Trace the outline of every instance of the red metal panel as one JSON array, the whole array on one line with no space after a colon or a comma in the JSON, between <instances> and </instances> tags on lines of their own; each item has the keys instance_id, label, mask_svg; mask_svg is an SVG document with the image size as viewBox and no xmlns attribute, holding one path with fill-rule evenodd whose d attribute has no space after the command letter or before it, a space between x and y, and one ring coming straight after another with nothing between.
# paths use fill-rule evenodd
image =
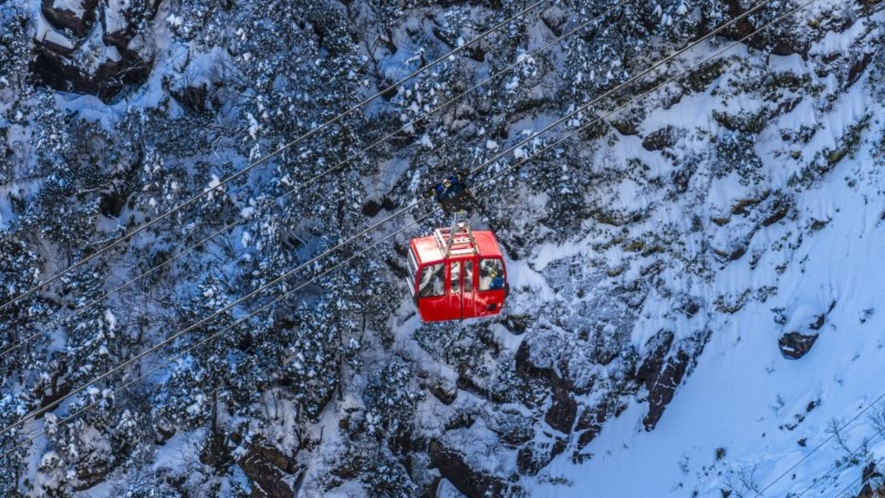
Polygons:
<instances>
[{"instance_id":1,"label":"red metal panel","mask_svg":"<svg viewBox=\"0 0 885 498\"><path fill-rule=\"evenodd\" d=\"M502 254L493 233L489 231L474 231L473 233L478 247L480 256L491 257L497 257L502 258Z\"/></svg>"},{"instance_id":2,"label":"red metal panel","mask_svg":"<svg viewBox=\"0 0 885 498\"><path fill-rule=\"evenodd\" d=\"M425 297L419 298L418 310L422 320L426 322L445 321L459 318L451 316L451 309L447 302L448 298L446 295L441 297Z\"/></svg>"},{"instance_id":3,"label":"red metal panel","mask_svg":"<svg viewBox=\"0 0 885 498\"><path fill-rule=\"evenodd\" d=\"M444 254L432 236L414 238L411 242L420 263L438 262L444 259ZM502 258L502 254L493 233L489 231L474 231L473 233L480 256Z\"/></svg>"},{"instance_id":4,"label":"red metal panel","mask_svg":"<svg viewBox=\"0 0 885 498\"><path fill-rule=\"evenodd\" d=\"M500 313L504 303L506 294L506 289L501 289L497 290L480 291L476 293L476 316L488 316Z\"/></svg>"}]
</instances>

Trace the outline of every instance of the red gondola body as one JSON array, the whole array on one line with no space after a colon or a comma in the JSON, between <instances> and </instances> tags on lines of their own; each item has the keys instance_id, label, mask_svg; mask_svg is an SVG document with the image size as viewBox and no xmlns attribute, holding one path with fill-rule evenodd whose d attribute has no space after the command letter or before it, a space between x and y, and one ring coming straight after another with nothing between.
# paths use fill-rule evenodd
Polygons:
<instances>
[{"instance_id":1,"label":"red gondola body","mask_svg":"<svg viewBox=\"0 0 885 498\"><path fill-rule=\"evenodd\" d=\"M436 229L433 235L414 239L410 242L409 261L409 286L416 303L421 319L427 322L452 320L494 315L501 311L509 289L506 279L504 259L493 233L489 231L473 231L463 222L451 229L443 228Z\"/></svg>"}]
</instances>

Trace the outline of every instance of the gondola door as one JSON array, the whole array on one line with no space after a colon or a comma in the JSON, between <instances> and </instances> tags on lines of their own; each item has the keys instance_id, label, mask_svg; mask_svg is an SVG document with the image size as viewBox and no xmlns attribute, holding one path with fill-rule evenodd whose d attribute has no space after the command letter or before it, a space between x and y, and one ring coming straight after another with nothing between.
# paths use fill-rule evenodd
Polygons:
<instances>
[{"instance_id":1,"label":"gondola door","mask_svg":"<svg viewBox=\"0 0 885 498\"><path fill-rule=\"evenodd\" d=\"M474 280L474 274L475 258L462 260L462 269L463 273L462 280L462 318L471 318L476 316L475 291L476 286Z\"/></svg>"},{"instance_id":2,"label":"gondola door","mask_svg":"<svg viewBox=\"0 0 885 498\"><path fill-rule=\"evenodd\" d=\"M448 261L447 276L448 274L447 297L448 301L447 306L451 315L452 319L465 318L470 318L475 316L475 303L473 275L474 263L472 259L461 259Z\"/></svg>"}]
</instances>

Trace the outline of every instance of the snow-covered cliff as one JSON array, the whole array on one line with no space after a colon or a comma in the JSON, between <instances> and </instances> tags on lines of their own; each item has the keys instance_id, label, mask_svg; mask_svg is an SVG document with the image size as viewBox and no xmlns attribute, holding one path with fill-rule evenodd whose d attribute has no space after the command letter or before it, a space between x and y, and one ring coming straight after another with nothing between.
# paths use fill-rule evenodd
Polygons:
<instances>
[{"instance_id":1,"label":"snow-covered cliff","mask_svg":"<svg viewBox=\"0 0 885 498\"><path fill-rule=\"evenodd\" d=\"M883 340L878 267L884 254L883 3L873 0L498 2L175 1L9 0L0 6L0 453L3 496L150 497L209 496L600 496L874 496L881 493L885 396L877 381ZM406 243L449 221L419 198L425 187L463 165L477 170L471 180L480 205L472 223L494 229L506 253L511 293L500 317L449 324L421 324L404 284Z\"/></svg>"}]
</instances>

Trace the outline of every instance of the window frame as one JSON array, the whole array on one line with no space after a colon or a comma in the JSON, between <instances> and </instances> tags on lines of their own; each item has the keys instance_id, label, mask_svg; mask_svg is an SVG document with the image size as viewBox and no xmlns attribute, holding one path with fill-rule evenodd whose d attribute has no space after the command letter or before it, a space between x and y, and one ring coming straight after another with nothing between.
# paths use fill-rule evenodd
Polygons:
<instances>
[{"instance_id":1,"label":"window frame","mask_svg":"<svg viewBox=\"0 0 885 498\"><path fill-rule=\"evenodd\" d=\"M418 265L414 250L410 247L408 252L407 265L409 276L409 284L408 286L412 295L417 297L417 287L419 283L417 279L418 275Z\"/></svg>"},{"instance_id":2,"label":"window frame","mask_svg":"<svg viewBox=\"0 0 885 498\"><path fill-rule=\"evenodd\" d=\"M503 290L503 287L499 288L493 288L492 285L493 278L489 278L487 286L484 283L483 270L484 272L483 263L485 261L493 261L497 262L496 266L499 273L496 275L506 281L503 259L496 257L481 257L478 264L480 273L478 288L478 292L487 292Z\"/></svg>"},{"instance_id":3,"label":"window frame","mask_svg":"<svg viewBox=\"0 0 885 498\"><path fill-rule=\"evenodd\" d=\"M456 261L450 261L449 268L449 283L450 293L454 295L461 293L462 265L462 261L458 260Z\"/></svg>"},{"instance_id":4,"label":"window frame","mask_svg":"<svg viewBox=\"0 0 885 498\"><path fill-rule=\"evenodd\" d=\"M473 287L473 267L474 259L464 260L463 275L463 293L469 293L474 291Z\"/></svg>"},{"instance_id":5,"label":"window frame","mask_svg":"<svg viewBox=\"0 0 885 498\"><path fill-rule=\"evenodd\" d=\"M418 281L417 290L417 294L419 298L434 297L434 298L443 297L446 295L446 267L445 262L440 262L436 263L430 263L423 265L420 278ZM433 290L434 275L438 275L441 284L441 293L437 294L422 294L422 289L429 287ZM424 276L425 272L430 272L430 276L427 280L427 282L422 285L425 279Z\"/></svg>"}]
</instances>

